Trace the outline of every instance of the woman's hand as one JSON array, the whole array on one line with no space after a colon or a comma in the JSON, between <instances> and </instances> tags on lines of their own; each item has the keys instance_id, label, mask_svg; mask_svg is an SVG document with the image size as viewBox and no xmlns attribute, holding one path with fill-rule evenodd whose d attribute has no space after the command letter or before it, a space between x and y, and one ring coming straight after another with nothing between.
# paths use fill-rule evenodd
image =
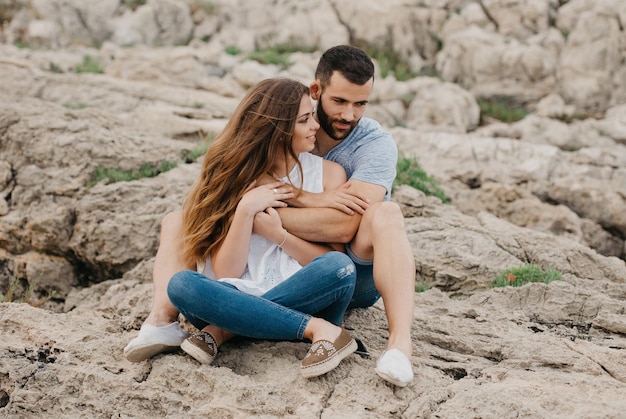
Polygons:
<instances>
[{"instance_id":1,"label":"woman's hand","mask_svg":"<svg viewBox=\"0 0 626 419\"><path fill-rule=\"evenodd\" d=\"M253 232L277 244L281 244L286 236L286 230L282 227L282 223L277 211L273 207L269 207L264 211L259 212L254 216L253 227Z\"/></svg>"},{"instance_id":2,"label":"woman's hand","mask_svg":"<svg viewBox=\"0 0 626 419\"><path fill-rule=\"evenodd\" d=\"M283 182L277 181L264 185L254 187L256 182L252 183L240 201L237 208L244 211L251 216L263 211L267 208L274 207L285 207L288 205L284 201L294 197L293 188Z\"/></svg>"},{"instance_id":3,"label":"woman's hand","mask_svg":"<svg viewBox=\"0 0 626 419\"><path fill-rule=\"evenodd\" d=\"M315 194L311 194L314 199L306 206L332 208L337 209L349 215L353 215L355 213L363 214L369 205L369 199L363 194L351 188L351 184L349 180L337 188Z\"/></svg>"}]
</instances>

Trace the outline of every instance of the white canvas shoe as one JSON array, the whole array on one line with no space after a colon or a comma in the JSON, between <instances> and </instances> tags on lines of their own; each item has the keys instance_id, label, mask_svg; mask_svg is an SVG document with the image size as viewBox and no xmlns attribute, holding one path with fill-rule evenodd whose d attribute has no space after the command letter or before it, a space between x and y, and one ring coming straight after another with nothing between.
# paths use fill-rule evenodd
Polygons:
<instances>
[{"instance_id":1,"label":"white canvas shoe","mask_svg":"<svg viewBox=\"0 0 626 419\"><path fill-rule=\"evenodd\" d=\"M181 328L179 322L174 322L164 326L159 327L144 323L141 327L137 337L130 341L124 349L125 357L132 362L140 362L152 357L160 353L176 350L188 336L188 333Z\"/></svg>"},{"instance_id":2,"label":"white canvas shoe","mask_svg":"<svg viewBox=\"0 0 626 419\"><path fill-rule=\"evenodd\" d=\"M399 387L404 387L411 383L414 377L411 363L401 351L397 349L392 349L385 351L377 361L376 372L381 378Z\"/></svg>"}]
</instances>

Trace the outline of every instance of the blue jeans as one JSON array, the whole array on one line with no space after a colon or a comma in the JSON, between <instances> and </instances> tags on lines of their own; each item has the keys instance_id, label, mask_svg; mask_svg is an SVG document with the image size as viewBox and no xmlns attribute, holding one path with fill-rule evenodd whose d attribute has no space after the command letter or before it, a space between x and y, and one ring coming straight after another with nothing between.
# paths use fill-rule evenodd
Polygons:
<instances>
[{"instance_id":1,"label":"blue jeans","mask_svg":"<svg viewBox=\"0 0 626 419\"><path fill-rule=\"evenodd\" d=\"M345 247L348 254L356 266L356 283L353 297L348 307L349 309L356 308L365 308L373 305L379 300L380 296L375 286L373 275L373 261L360 259L353 253L348 243Z\"/></svg>"},{"instance_id":2,"label":"blue jeans","mask_svg":"<svg viewBox=\"0 0 626 419\"><path fill-rule=\"evenodd\" d=\"M303 339L304 331L313 314L337 325L342 323L344 314L353 295L356 277L355 266L347 255L339 252L329 252L315 259L286 280L259 297L243 293L230 284L210 279L196 271L185 271L175 274L169 282L167 291L171 302L185 317L193 325L200 330L210 323L237 335L263 339L288 340Z\"/></svg>"}]
</instances>

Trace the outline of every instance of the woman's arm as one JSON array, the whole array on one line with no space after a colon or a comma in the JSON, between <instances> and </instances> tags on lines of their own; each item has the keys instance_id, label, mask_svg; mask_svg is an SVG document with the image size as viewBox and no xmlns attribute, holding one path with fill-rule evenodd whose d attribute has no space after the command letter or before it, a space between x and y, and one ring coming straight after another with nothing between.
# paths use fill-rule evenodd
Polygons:
<instances>
[{"instance_id":1,"label":"woman's arm","mask_svg":"<svg viewBox=\"0 0 626 419\"><path fill-rule=\"evenodd\" d=\"M254 219L254 232L272 241L284 250L290 256L295 259L303 266L307 265L316 257L326 253L333 249L329 246L317 243L309 242L299 238L289 233L283 228L277 212L274 208L268 208L266 211L257 213Z\"/></svg>"},{"instance_id":2,"label":"woman's arm","mask_svg":"<svg viewBox=\"0 0 626 419\"><path fill-rule=\"evenodd\" d=\"M212 267L218 279L227 277L234 278L238 278L242 276L246 268L253 222L255 213L242 207L240 202L230 227L223 243L211 258Z\"/></svg>"},{"instance_id":3,"label":"woman's arm","mask_svg":"<svg viewBox=\"0 0 626 419\"><path fill-rule=\"evenodd\" d=\"M269 207L284 207L288 205L281 200L294 196L292 192L283 194L274 192L274 188L280 187L283 183L276 182L271 184L256 187L247 191L242 198L237 206L233 220L224 241L217 251L211 257L212 267L218 279L226 277L237 278L241 277L245 271L247 263L250 245L250 240L253 229L255 215Z\"/></svg>"},{"instance_id":4,"label":"woman's arm","mask_svg":"<svg viewBox=\"0 0 626 419\"><path fill-rule=\"evenodd\" d=\"M282 247L287 254L295 259L303 266L309 263L316 257L335 249L333 249L332 245L307 241L297 236L290 233L284 228L276 210L269 208L265 212L256 214L254 222L254 231L259 234L267 238ZM323 184L324 191L334 189L346 183L346 173L342 166L336 163L324 159L322 168ZM311 193L311 195L319 196L323 193ZM335 248L338 249L343 249L343 245Z\"/></svg>"}]
</instances>

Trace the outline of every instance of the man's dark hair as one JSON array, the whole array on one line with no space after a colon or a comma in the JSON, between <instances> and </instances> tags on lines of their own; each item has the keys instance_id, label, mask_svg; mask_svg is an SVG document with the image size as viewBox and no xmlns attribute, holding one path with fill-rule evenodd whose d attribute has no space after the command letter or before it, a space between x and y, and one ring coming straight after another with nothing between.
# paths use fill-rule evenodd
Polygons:
<instances>
[{"instance_id":1,"label":"man's dark hair","mask_svg":"<svg viewBox=\"0 0 626 419\"><path fill-rule=\"evenodd\" d=\"M324 52L319 61L315 73L315 78L320 80L322 88L327 86L334 71L337 71L350 82L355 84L362 85L374 77L374 65L370 57L362 49L348 45L338 45L331 48Z\"/></svg>"}]
</instances>

